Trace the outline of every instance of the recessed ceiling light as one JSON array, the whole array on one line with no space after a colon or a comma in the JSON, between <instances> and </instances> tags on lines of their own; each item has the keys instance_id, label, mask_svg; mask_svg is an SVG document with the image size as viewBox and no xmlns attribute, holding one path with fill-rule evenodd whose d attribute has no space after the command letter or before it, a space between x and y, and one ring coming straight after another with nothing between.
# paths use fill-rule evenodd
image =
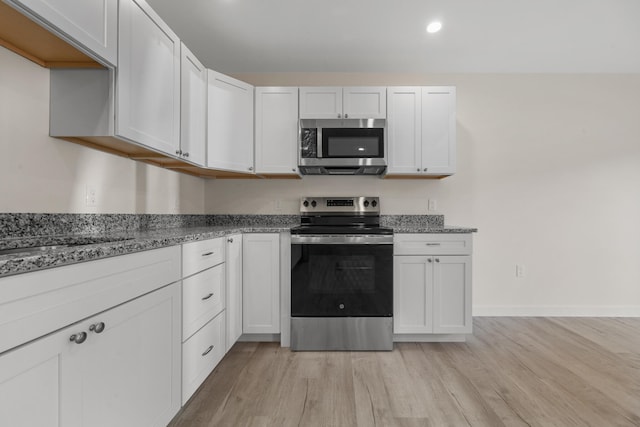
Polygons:
<instances>
[{"instance_id":1,"label":"recessed ceiling light","mask_svg":"<svg viewBox=\"0 0 640 427\"><path fill-rule=\"evenodd\" d=\"M442 23L438 21L433 21L428 25L426 29L428 33L435 33L441 30L442 26Z\"/></svg>"}]
</instances>

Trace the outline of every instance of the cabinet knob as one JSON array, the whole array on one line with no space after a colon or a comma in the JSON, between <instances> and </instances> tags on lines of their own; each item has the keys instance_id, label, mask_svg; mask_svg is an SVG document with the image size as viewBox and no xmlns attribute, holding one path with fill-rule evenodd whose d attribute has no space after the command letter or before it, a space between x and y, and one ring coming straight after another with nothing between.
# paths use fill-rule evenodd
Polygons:
<instances>
[{"instance_id":1,"label":"cabinet knob","mask_svg":"<svg viewBox=\"0 0 640 427\"><path fill-rule=\"evenodd\" d=\"M105 328L105 323L103 322L98 322L100 323L92 324L89 328L89 330L94 332L98 334L103 332Z\"/></svg>"},{"instance_id":2,"label":"cabinet knob","mask_svg":"<svg viewBox=\"0 0 640 427\"><path fill-rule=\"evenodd\" d=\"M417 171L419 172L422 170L419 168L417 168Z\"/></svg>"},{"instance_id":3,"label":"cabinet knob","mask_svg":"<svg viewBox=\"0 0 640 427\"><path fill-rule=\"evenodd\" d=\"M292 172L296 172L296 168L292 168Z\"/></svg>"},{"instance_id":4,"label":"cabinet knob","mask_svg":"<svg viewBox=\"0 0 640 427\"><path fill-rule=\"evenodd\" d=\"M201 299L204 300L202 301L207 300L213 296L214 294L212 293L210 293Z\"/></svg>"},{"instance_id":5,"label":"cabinet knob","mask_svg":"<svg viewBox=\"0 0 640 427\"><path fill-rule=\"evenodd\" d=\"M214 347L213 345L210 345L204 353L202 353L202 356L206 356Z\"/></svg>"},{"instance_id":6,"label":"cabinet knob","mask_svg":"<svg viewBox=\"0 0 640 427\"><path fill-rule=\"evenodd\" d=\"M233 243L233 238L229 238L226 240L230 243Z\"/></svg>"},{"instance_id":7,"label":"cabinet knob","mask_svg":"<svg viewBox=\"0 0 640 427\"><path fill-rule=\"evenodd\" d=\"M86 341L87 337L87 333L85 332L81 332L77 334L72 334L69 339L71 342L75 342L77 344L81 344Z\"/></svg>"},{"instance_id":8,"label":"cabinet knob","mask_svg":"<svg viewBox=\"0 0 640 427\"><path fill-rule=\"evenodd\" d=\"M423 171L426 172L427 172L427 168L424 168Z\"/></svg>"},{"instance_id":9,"label":"cabinet knob","mask_svg":"<svg viewBox=\"0 0 640 427\"><path fill-rule=\"evenodd\" d=\"M181 150L176 150L176 155L181 155L182 154Z\"/></svg>"},{"instance_id":10,"label":"cabinet knob","mask_svg":"<svg viewBox=\"0 0 640 427\"><path fill-rule=\"evenodd\" d=\"M253 167L251 166L249 167L248 168L249 171L253 171Z\"/></svg>"},{"instance_id":11,"label":"cabinet knob","mask_svg":"<svg viewBox=\"0 0 640 427\"><path fill-rule=\"evenodd\" d=\"M435 260L438 264L440 262L439 258L436 258Z\"/></svg>"},{"instance_id":12,"label":"cabinet knob","mask_svg":"<svg viewBox=\"0 0 640 427\"><path fill-rule=\"evenodd\" d=\"M432 259L430 257L428 260L429 263L432 263Z\"/></svg>"},{"instance_id":13,"label":"cabinet knob","mask_svg":"<svg viewBox=\"0 0 640 427\"><path fill-rule=\"evenodd\" d=\"M185 157L189 157L189 153L187 152L185 152L184 155Z\"/></svg>"},{"instance_id":14,"label":"cabinet knob","mask_svg":"<svg viewBox=\"0 0 640 427\"><path fill-rule=\"evenodd\" d=\"M344 117L347 118L348 118L348 114L345 113Z\"/></svg>"},{"instance_id":15,"label":"cabinet knob","mask_svg":"<svg viewBox=\"0 0 640 427\"><path fill-rule=\"evenodd\" d=\"M341 118L341 114L338 114L337 117L340 118Z\"/></svg>"}]
</instances>

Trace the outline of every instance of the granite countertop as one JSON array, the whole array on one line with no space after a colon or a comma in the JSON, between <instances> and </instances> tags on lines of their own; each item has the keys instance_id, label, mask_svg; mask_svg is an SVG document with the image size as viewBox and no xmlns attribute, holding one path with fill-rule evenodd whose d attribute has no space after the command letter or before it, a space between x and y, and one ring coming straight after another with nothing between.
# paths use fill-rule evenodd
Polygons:
<instances>
[{"instance_id":1,"label":"granite countertop","mask_svg":"<svg viewBox=\"0 0 640 427\"><path fill-rule=\"evenodd\" d=\"M0 255L0 278L7 276L33 271L176 245L193 241L204 240L237 233L286 232L299 223L299 217L292 215L239 216L235 215L199 216L141 215L83 215L45 214L1 214L0 222L4 236L11 236L0 240L0 250L27 248L10 254ZM450 226L444 225L444 217L440 215L382 215L382 225L392 228L395 233L476 233L476 228ZM151 224L161 228L140 229L142 220L145 226ZM48 246L43 250L34 250L41 246Z\"/></svg>"},{"instance_id":2,"label":"granite countertop","mask_svg":"<svg viewBox=\"0 0 640 427\"><path fill-rule=\"evenodd\" d=\"M209 226L176 228L146 231L118 232L110 234L87 234L35 237L25 237L0 240L0 249L8 249L29 246L54 246L53 248L40 251L34 251L26 248L24 252L5 255L0 255L0 277L104 258L176 245L193 241L204 240L239 233L256 233L260 232L271 233L289 231L293 224L272 224L264 225L256 224L240 226Z\"/></svg>"},{"instance_id":3,"label":"granite countertop","mask_svg":"<svg viewBox=\"0 0 640 427\"><path fill-rule=\"evenodd\" d=\"M394 225L392 227L395 233L473 233L478 231L477 228L473 228L457 226L453 226L445 225L441 226L423 225Z\"/></svg>"}]
</instances>

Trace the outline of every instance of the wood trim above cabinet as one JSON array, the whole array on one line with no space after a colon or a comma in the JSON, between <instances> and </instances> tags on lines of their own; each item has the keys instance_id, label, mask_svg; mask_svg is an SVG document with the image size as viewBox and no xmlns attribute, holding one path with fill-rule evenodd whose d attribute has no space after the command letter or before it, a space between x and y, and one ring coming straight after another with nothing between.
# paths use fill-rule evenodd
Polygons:
<instances>
[{"instance_id":1,"label":"wood trim above cabinet","mask_svg":"<svg viewBox=\"0 0 640 427\"><path fill-rule=\"evenodd\" d=\"M0 45L29 60L43 67L50 68L104 68L103 66L68 43L8 5L0 1Z\"/></svg>"},{"instance_id":2,"label":"wood trim above cabinet","mask_svg":"<svg viewBox=\"0 0 640 427\"><path fill-rule=\"evenodd\" d=\"M203 178L232 179L259 179L263 177L250 174L246 174L203 168L194 165L185 161L171 157L136 144L124 141L114 137L57 137L57 138L101 151L160 167Z\"/></svg>"}]
</instances>

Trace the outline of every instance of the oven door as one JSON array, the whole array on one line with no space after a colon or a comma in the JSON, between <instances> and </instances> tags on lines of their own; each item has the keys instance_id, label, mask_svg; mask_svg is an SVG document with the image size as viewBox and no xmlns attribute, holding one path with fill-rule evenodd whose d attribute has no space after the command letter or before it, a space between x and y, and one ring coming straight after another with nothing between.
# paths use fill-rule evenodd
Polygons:
<instances>
[{"instance_id":1,"label":"oven door","mask_svg":"<svg viewBox=\"0 0 640 427\"><path fill-rule=\"evenodd\" d=\"M393 313L393 253L392 236L359 236L340 235L336 236L314 235L293 235L291 249L291 317L391 317Z\"/></svg>"}]
</instances>

